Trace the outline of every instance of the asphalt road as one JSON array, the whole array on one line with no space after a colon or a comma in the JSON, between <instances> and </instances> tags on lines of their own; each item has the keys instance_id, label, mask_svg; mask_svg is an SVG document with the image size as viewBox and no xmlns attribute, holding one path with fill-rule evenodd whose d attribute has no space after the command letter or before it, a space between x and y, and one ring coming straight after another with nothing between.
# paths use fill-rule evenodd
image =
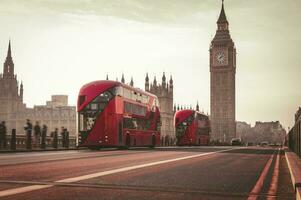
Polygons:
<instances>
[{"instance_id":1,"label":"asphalt road","mask_svg":"<svg viewBox=\"0 0 301 200\"><path fill-rule=\"evenodd\" d=\"M75 151L45 152L6 154L0 154L0 199L10 199L14 200L23 199L107 199L181 199L187 200L192 199L294 199L294 192L285 158L282 150L256 147L246 148L218 147L179 147L177 148L137 149L125 150L111 150L91 151L87 150Z\"/></svg>"}]
</instances>

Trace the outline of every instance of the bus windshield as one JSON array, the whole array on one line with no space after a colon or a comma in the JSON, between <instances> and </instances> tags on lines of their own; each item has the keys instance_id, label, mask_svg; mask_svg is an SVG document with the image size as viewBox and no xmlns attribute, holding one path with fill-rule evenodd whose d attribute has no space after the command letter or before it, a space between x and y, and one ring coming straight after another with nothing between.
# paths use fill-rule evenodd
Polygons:
<instances>
[{"instance_id":1,"label":"bus windshield","mask_svg":"<svg viewBox=\"0 0 301 200\"><path fill-rule=\"evenodd\" d=\"M112 88L102 93L98 96L83 109L84 110L79 113L79 131L90 131L93 127L97 118L103 111L109 102L115 95L115 88Z\"/></svg>"}]
</instances>

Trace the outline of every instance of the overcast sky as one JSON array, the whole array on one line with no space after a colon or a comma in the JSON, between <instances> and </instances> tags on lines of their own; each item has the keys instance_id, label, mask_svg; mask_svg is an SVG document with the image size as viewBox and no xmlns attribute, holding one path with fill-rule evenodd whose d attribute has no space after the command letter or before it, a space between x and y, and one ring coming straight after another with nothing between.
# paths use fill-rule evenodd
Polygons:
<instances>
[{"instance_id":1,"label":"overcast sky","mask_svg":"<svg viewBox=\"0 0 301 200\"><path fill-rule=\"evenodd\" d=\"M147 71L152 81L155 74L160 81L164 70L168 77L172 74L174 81L174 102L178 104L193 105L198 101L206 113L210 106L209 63L209 45L216 31L216 23L221 7L221 0L215 0L79 0L0 0L0 25L1 29L0 50L0 57L4 63L9 37L12 41L12 54L18 79L24 83L24 100L27 105L43 104L50 99L51 94L69 94L69 104L75 105L78 91L83 84L95 80L104 79L108 73L110 79L120 78L123 72L127 83L133 75L135 86L144 88L144 78ZM230 26L230 31L237 48L236 99L236 120L249 122L279 120L287 127L292 125L295 112L301 103L301 62L300 49L301 43L300 12L301 0L225 0L225 10Z\"/></svg>"}]
</instances>

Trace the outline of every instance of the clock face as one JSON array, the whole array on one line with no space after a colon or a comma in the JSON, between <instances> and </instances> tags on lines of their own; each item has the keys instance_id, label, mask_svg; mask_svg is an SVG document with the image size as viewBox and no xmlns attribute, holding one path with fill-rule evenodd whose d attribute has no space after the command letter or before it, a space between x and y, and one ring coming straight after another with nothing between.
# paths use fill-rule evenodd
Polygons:
<instances>
[{"instance_id":1,"label":"clock face","mask_svg":"<svg viewBox=\"0 0 301 200\"><path fill-rule=\"evenodd\" d=\"M216 53L216 62L219 64L225 64L226 58L225 53L222 51L220 51Z\"/></svg>"}]
</instances>

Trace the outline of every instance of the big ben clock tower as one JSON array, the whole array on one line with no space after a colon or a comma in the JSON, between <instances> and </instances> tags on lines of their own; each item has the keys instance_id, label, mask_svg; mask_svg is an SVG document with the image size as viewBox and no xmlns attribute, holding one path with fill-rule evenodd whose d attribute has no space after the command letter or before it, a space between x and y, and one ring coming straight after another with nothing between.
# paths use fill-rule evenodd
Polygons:
<instances>
[{"instance_id":1,"label":"big ben clock tower","mask_svg":"<svg viewBox=\"0 0 301 200\"><path fill-rule=\"evenodd\" d=\"M217 22L217 30L215 36L211 43L210 50L210 92L211 96L210 103L211 114L210 115L212 131L211 129L212 134L211 138L214 140L218 140L222 142L230 142L232 138L235 138L236 134L235 107L235 84L236 62L236 51L234 43L231 38L229 31L229 26L224 9L224 2L222 2L222 6L221 10L220 15Z\"/></svg>"}]
</instances>

